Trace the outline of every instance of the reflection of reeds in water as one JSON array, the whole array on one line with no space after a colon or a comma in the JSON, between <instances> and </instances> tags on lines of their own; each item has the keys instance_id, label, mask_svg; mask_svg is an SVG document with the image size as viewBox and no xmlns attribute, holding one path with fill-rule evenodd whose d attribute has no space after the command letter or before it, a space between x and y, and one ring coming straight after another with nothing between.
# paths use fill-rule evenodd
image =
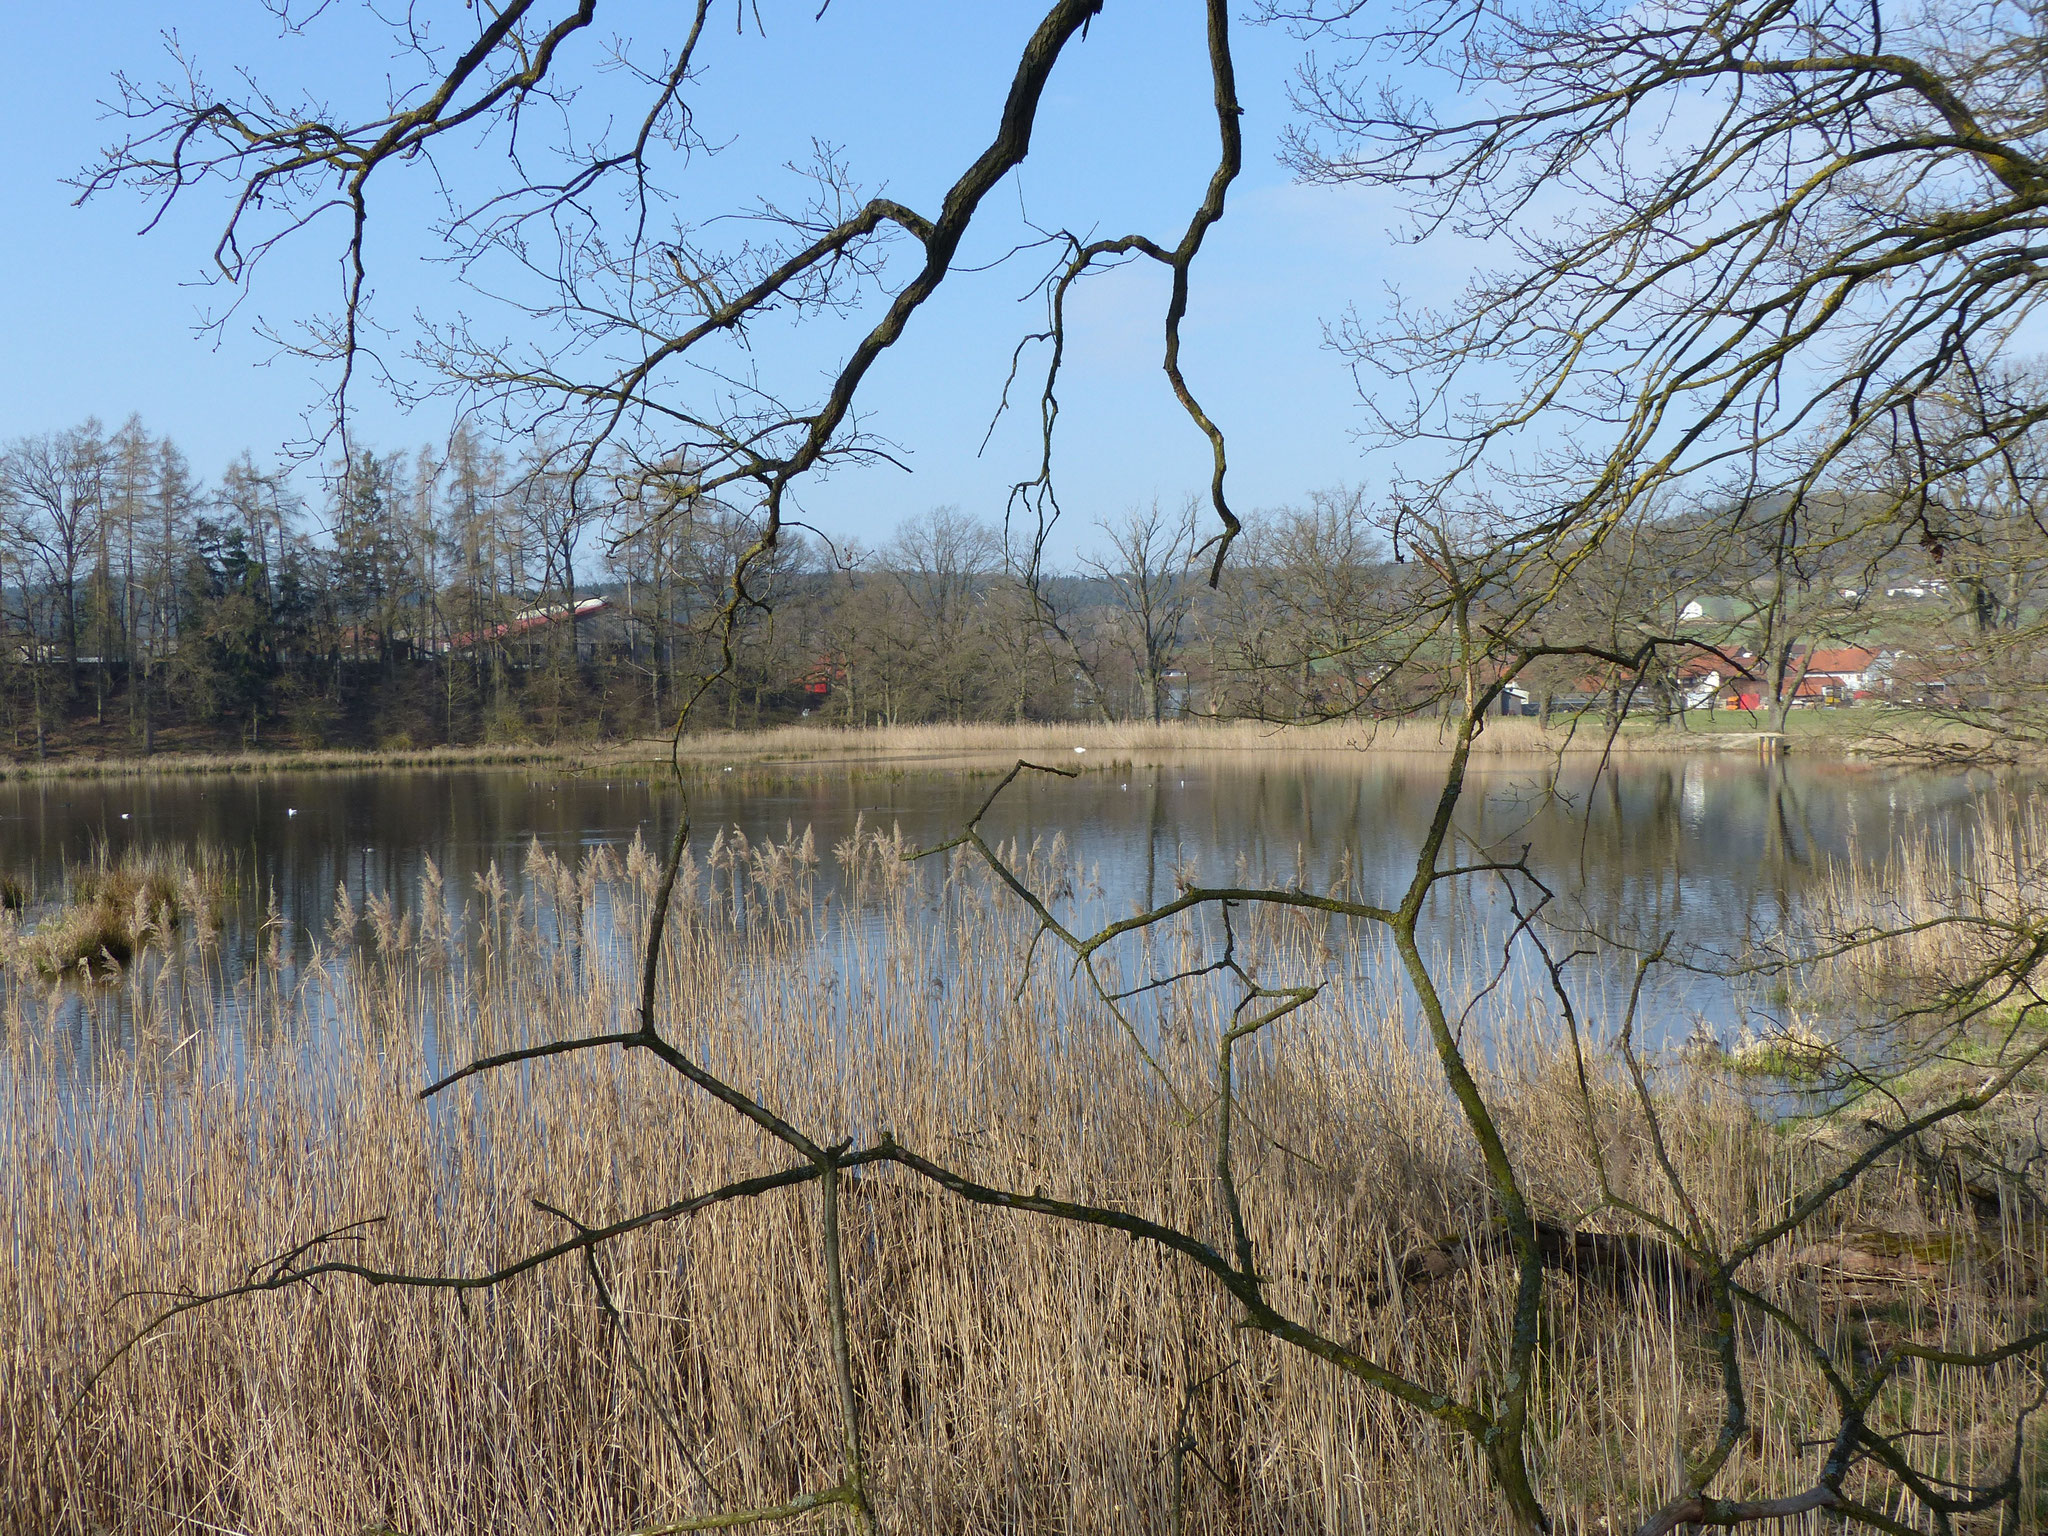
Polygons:
<instances>
[{"instance_id":1,"label":"reflection of reeds in water","mask_svg":"<svg viewBox=\"0 0 2048 1536\"><path fill-rule=\"evenodd\" d=\"M1988 798L1955 840L1929 831L1897 840L1884 860L1873 864L1839 861L1805 899L1805 927L1818 937L1810 946L1831 953L1822 975L1885 1003L1938 997L1964 1006L2024 954L2048 904L2048 814L2036 800L1999 795ZM2022 965L2015 978L2031 974L2037 967Z\"/></svg>"},{"instance_id":2,"label":"reflection of reeds in water","mask_svg":"<svg viewBox=\"0 0 2048 1536\"><path fill-rule=\"evenodd\" d=\"M837 1475L814 1200L795 1190L635 1232L601 1261L622 1322L611 1328L585 1270L567 1260L466 1299L337 1281L193 1313L126 1356L67 1419L73 1391L169 1289L219 1287L323 1231L329 1252L424 1274L473 1274L565 1233L537 1199L588 1223L613 1219L786 1162L763 1136L637 1055L576 1054L474 1081L424 1106L417 1086L468 1052L621 1026L658 869L640 846L567 860L536 846L522 898L492 871L459 899L435 887L407 917L366 918L296 994L257 984L244 1061L199 1000L171 1004L136 972L123 978L150 1049L90 1063L95 1087L59 1089L67 1065L17 995L8 1012L0 1094L0 1199L13 1252L0 1284L0 1530L602 1532L779 1500ZM849 1177L844 1212L856 1360L877 1500L892 1530L1164 1532L1176 1483L1188 1532L1481 1531L1501 1528L1473 1448L1302 1354L1233 1328L1231 1307L1196 1275L1127 1239L953 1204L927 1186L870 1170ZM1162 1083L1058 965L1022 966L1030 934L1014 902L962 863L911 882L892 839L863 827L834 851L867 920L842 926L837 948L786 942L828 928L802 837L719 849L684 870L661 998L672 1039L825 1141L889 1131L979 1179L1126 1206L1219 1237L1207 1126L1175 1105L1199 1094L1230 999L1198 988L1163 999L1153 1025ZM1400 1258L1490 1219L1467 1139L1400 1023L1395 994L1370 980L1330 993L1247 1061L1240 1180L1275 1300L1419 1379L1477 1391L1511 1319L1505 1270L1418 1267ZM1535 1440L1543 1493L1568 1530L1617 1530L1668 1490L1679 1436L1711 1438L1719 1392L1690 1302L1671 1294L1559 1278L1548 1290ZM2047 1260L2036 1225L1980 1225L1903 1166L1860 1187L1809 1245L1768 1256L1747 1278L1826 1334L1981 1343L2006 1328ZM1666 1135L1709 1222L1729 1231L1779 1202L1834 1154L1829 1135L1774 1131L1708 1083L1673 1083ZM1547 1024L1497 1016L1487 1084L1540 1209L1565 1220L1598 1206L1582 1122ZM1828 1388L1797 1350L1744 1335L1753 1427L1716 1492L1779 1491L1811 1482ZM2020 1367L1981 1375L1910 1374L1891 1418L1920 1430L1914 1455L1956 1477L1983 1470L2031 1387ZM1622 1193L1666 1212L1631 1097L1598 1082L1594 1125ZM1342 936L1288 917L1244 919L1269 976L1312 970ZM1131 981L1198 957L1187 931L1124 961ZM455 962L425 908L461 904ZM1045 887L1064 877L1050 846L1018 854ZM619 942L595 945L581 914L603 903ZM331 1007L320 1053L298 1048L313 1014Z\"/></svg>"},{"instance_id":3,"label":"reflection of reeds in water","mask_svg":"<svg viewBox=\"0 0 2048 1536\"><path fill-rule=\"evenodd\" d=\"M41 912L31 912L25 887L0 890L0 905L10 916L0 931L0 969L28 969L52 979L75 971L88 979L114 975L146 947L167 944L182 925L203 942L213 934L236 887L233 860L216 850L202 849L192 853L176 848L128 849L115 859L103 847L90 862L67 872L62 899Z\"/></svg>"}]
</instances>

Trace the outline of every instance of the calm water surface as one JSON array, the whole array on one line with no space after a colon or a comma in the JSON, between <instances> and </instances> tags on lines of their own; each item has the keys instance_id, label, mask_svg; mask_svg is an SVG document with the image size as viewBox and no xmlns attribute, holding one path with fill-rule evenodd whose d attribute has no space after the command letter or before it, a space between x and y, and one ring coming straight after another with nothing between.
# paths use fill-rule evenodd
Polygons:
<instances>
[{"instance_id":1,"label":"calm water surface","mask_svg":"<svg viewBox=\"0 0 2048 1536\"><path fill-rule=\"evenodd\" d=\"M1667 933L1725 949L1776 930L1830 861L1879 862L1902 837L1959 838L1976 817L2004 813L2041 786L2031 778L1861 767L1808 760L1765 766L1736 756L1624 760L1596 778L1589 763L1557 773L1548 759L1477 767L1458 817L1460 856L1515 857L1526 844L1531 866L1559 895L1548 914L1563 925L1653 941ZM54 894L66 863L133 846L209 844L235 853L241 872L240 906L223 939L220 975L236 976L270 904L287 926L288 952L308 955L344 889L358 905L375 892L411 902L430 858L458 893L494 864L515 892L532 839L561 854L636 837L662 848L682 815L672 787L650 776L517 769L0 783L0 869ZM1060 913L1068 922L1098 923L1173 895L1176 871L1347 890L1365 900L1396 900L1441 785L1439 762L1422 755L1269 752L1205 756L1160 766L1092 768L1078 780L1031 778L1012 787L985 824L990 833L1026 841L1062 833L1085 878ZM754 841L812 829L822 855L817 881L829 889L837 874L828 850L862 819L871 830L897 824L914 844L951 838L987 797L994 775L953 769L894 771L840 767L773 775L750 770L692 780L692 835L700 854L720 828L738 827ZM1431 915L1434 934L1469 983L1491 970L1514 915L1493 883L1441 890ZM1755 1003L1715 979L1675 971L1652 996L1654 1032L1668 1039L1700 1024L1731 1031ZM102 1008L59 1007L51 1021L83 1034L120 1027ZM1527 959L1509 968L1508 993L1535 999L1537 974ZM1627 965L1614 959L1590 978L1611 993Z\"/></svg>"}]
</instances>

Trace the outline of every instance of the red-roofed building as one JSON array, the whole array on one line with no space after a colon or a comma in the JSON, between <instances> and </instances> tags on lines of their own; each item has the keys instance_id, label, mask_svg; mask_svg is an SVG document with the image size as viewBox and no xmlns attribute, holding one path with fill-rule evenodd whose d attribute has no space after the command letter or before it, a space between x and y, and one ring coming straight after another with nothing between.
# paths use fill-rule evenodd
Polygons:
<instances>
[{"instance_id":1,"label":"red-roofed building","mask_svg":"<svg viewBox=\"0 0 2048 1536\"><path fill-rule=\"evenodd\" d=\"M796 680L804 696L806 705L821 707L829 698L835 686L844 685L847 675L845 658L826 656Z\"/></svg>"},{"instance_id":2,"label":"red-roofed building","mask_svg":"<svg viewBox=\"0 0 2048 1536\"><path fill-rule=\"evenodd\" d=\"M576 629L579 650L588 649L586 631L592 621L611 612L612 606L606 598L591 597L578 600L575 604L559 603L524 611L506 622L478 631L460 632L435 645L437 651L468 651L480 645L495 643L509 644L524 640L539 640L543 632L554 626L570 622Z\"/></svg>"},{"instance_id":3,"label":"red-roofed building","mask_svg":"<svg viewBox=\"0 0 2048 1536\"><path fill-rule=\"evenodd\" d=\"M1757 660L1747 650L1737 649L1721 654L1709 651L1695 653L1681 661L1675 669L1675 677L1685 709L1713 708L1724 702L1730 707L1739 707L1733 702L1747 684L1753 690Z\"/></svg>"},{"instance_id":4,"label":"red-roofed building","mask_svg":"<svg viewBox=\"0 0 2048 1536\"><path fill-rule=\"evenodd\" d=\"M1888 691L1892 668L1898 653L1859 646L1816 649L1805 660L1806 681L1819 681L1828 698L1857 699Z\"/></svg>"}]
</instances>

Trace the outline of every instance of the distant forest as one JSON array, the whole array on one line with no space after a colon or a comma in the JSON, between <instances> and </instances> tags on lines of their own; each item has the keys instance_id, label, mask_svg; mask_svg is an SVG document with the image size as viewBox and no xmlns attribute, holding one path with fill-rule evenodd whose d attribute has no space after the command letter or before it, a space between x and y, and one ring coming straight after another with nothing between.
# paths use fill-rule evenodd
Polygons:
<instances>
[{"instance_id":1,"label":"distant forest","mask_svg":"<svg viewBox=\"0 0 2048 1536\"><path fill-rule=\"evenodd\" d=\"M0 710L14 755L81 749L144 753L171 747L400 747L634 736L671 729L679 706L720 666L733 563L757 534L746 512L708 501L655 514L606 494L606 477L586 474L573 488L536 453L516 456L458 429L442 451L354 452L319 476L319 501L245 453L208 484L176 445L133 420L110 434L97 422L10 443L0 464ZM1197 621L1192 512L1135 512L1105 529L1105 559L1028 582L999 528L948 508L910 518L872 551L786 536L735 614L732 664L697 703L697 724L742 728L810 715L849 724L929 721L1160 718L1198 706L1187 669L1219 637L1209 610ZM1307 557L1362 571L1379 563L1357 507L1332 502L1294 520Z\"/></svg>"},{"instance_id":2,"label":"distant forest","mask_svg":"<svg viewBox=\"0 0 2048 1536\"><path fill-rule=\"evenodd\" d=\"M1288 720L1430 708L1455 668L1442 634L1410 635L1407 593L1420 568L1400 558L1397 524L1348 491L1256 517L1216 588L1209 587L1193 506L1136 508L1095 524L1096 554L1057 574L1036 573L998 523L945 507L910 517L872 550L786 535L735 606L730 575L758 530L748 511L708 500L648 510L600 472L572 481L536 449L514 454L458 429L439 452L354 451L317 477L266 472L246 453L207 484L176 445L133 420L110 434L97 422L10 443L0 460L0 713L13 756L251 747L395 748L629 737L665 732L694 695L693 727L746 728L804 717L851 725L973 720L1160 719L1194 712ZM1788 587L1773 549L1748 550L1715 519L1655 519L1564 572L1552 609L1626 637L1691 636L1715 652L1663 651L1642 675L1587 674L1579 663L1535 667L1509 707L1674 713L1720 701L1699 688L1705 654L1726 674L1754 675L1741 699L1777 714L1819 696L1800 663L1819 646L1864 645L1947 659L1912 673L1950 702L1968 697L1960 646L2037 618L2035 538L1982 572L1906 546L1811 538L1830 555Z\"/></svg>"}]
</instances>

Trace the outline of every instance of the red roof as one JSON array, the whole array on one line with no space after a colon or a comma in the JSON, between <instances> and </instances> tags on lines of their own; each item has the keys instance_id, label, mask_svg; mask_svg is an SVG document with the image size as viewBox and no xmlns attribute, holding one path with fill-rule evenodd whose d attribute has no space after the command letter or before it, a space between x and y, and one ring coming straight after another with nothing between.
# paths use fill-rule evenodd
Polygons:
<instances>
[{"instance_id":1,"label":"red roof","mask_svg":"<svg viewBox=\"0 0 2048 1536\"><path fill-rule=\"evenodd\" d=\"M1680 662L1676 669L1676 675L1681 682L1699 681L1716 674L1725 680L1753 675L1753 665L1756 659L1744 650L1735 650L1723 655L1710 652L1697 652Z\"/></svg>"},{"instance_id":2,"label":"red roof","mask_svg":"<svg viewBox=\"0 0 2048 1536\"><path fill-rule=\"evenodd\" d=\"M573 616L568 604L557 604L519 614L508 622L492 626L480 632L463 632L455 635L441 648L457 650L468 649L483 640L498 640L528 633L571 618L579 621L611 607L608 600L601 597L580 599L573 607Z\"/></svg>"},{"instance_id":3,"label":"red roof","mask_svg":"<svg viewBox=\"0 0 2048 1536\"><path fill-rule=\"evenodd\" d=\"M1842 676L1856 675L1865 672L1877 658L1878 652L1867 648L1853 646L1814 651L1808 660L1808 673Z\"/></svg>"}]
</instances>

